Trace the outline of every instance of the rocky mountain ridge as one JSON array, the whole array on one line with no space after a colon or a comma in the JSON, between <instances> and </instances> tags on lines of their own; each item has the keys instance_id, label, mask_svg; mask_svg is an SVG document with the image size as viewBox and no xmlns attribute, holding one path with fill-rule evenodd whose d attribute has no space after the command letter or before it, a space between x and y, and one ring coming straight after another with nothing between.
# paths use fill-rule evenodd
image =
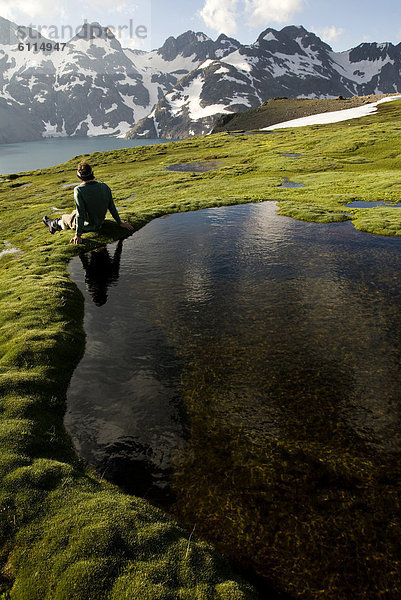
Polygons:
<instances>
[{"instance_id":1,"label":"rocky mountain ridge","mask_svg":"<svg viewBox=\"0 0 401 600\"><path fill-rule=\"evenodd\" d=\"M280 96L317 98L401 92L401 45L365 43L347 52L336 53L314 34L301 27L290 26L278 31L268 27L253 44L245 45L222 34L214 41L203 33L189 31L177 37L169 37L160 49L146 52L124 48L111 32L97 23L85 24L62 50L55 50L55 43L32 31L22 40L19 26L0 17L0 142L19 141L53 136L77 136L112 135L122 137L178 138L209 133L218 117L256 107L269 98ZM42 49L31 47L34 39ZM17 43L23 41L24 49L19 51Z\"/></svg>"},{"instance_id":2,"label":"rocky mountain ridge","mask_svg":"<svg viewBox=\"0 0 401 600\"><path fill-rule=\"evenodd\" d=\"M286 27L279 32L270 28L264 31L253 45L241 46L223 58L206 60L176 85L174 89L162 98L151 113L128 133L128 137L184 137L192 134L201 135L209 132L219 116L255 108L268 99L274 97L329 98L400 92L401 88L401 45L383 44L363 44L348 52L336 53L316 36L302 27Z\"/></svg>"}]
</instances>

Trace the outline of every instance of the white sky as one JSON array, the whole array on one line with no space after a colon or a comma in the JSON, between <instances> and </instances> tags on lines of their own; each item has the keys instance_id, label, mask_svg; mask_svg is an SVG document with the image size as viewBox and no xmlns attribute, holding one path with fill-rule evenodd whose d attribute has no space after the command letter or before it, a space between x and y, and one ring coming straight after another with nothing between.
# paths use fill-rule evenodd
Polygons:
<instances>
[{"instance_id":1,"label":"white sky","mask_svg":"<svg viewBox=\"0 0 401 600\"><path fill-rule=\"evenodd\" d=\"M201 31L214 38L223 32L236 38L243 43L252 43L263 29L270 27L278 29L290 24L301 25L317 34L337 51L346 50L365 41L390 42L397 43L401 42L401 2L397 0L383 0L378 3L371 0L297 0L177 0L173 2L161 0L75 0L54 2L54 0L0 0L0 15L20 25L43 25L43 36L50 26L61 28L76 30L84 21L99 21L103 26L110 25L118 32L117 38L126 46L150 49L160 47L169 35L176 36L188 30ZM135 31L138 26L146 27L146 38L142 28L140 38Z\"/></svg>"}]
</instances>

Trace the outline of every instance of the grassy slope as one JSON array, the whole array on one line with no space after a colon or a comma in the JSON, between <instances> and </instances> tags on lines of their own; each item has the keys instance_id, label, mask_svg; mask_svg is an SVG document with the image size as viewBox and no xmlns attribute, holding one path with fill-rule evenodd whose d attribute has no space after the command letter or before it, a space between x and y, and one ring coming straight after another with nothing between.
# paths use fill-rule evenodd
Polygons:
<instances>
[{"instance_id":1,"label":"grassy slope","mask_svg":"<svg viewBox=\"0 0 401 600\"><path fill-rule=\"evenodd\" d=\"M40 219L53 206L70 211L73 191L60 185L73 182L78 157L60 166L30 173L1 182L0 238L23 252L0 257L0 341L1 347L0 370L0 456L2 484L0 495L0 527L4 590L12 584L12 598L31 600L152 598L218 598L231 600L256 597L246 584L235 581L226 564L203 542L188 541L188 535L145 501L129 497L85 470L75 457L62 424L68 380L84 349L84 335L82 330L83 300L65 271L69 259L82 249L68 245L68 232L49 236ZM234 137L224 134L172 144L92 154L91 158L97 177L111 185L123 218L127 218L138 228L153 218L163 214L225 204L277 199L282 214L313 221L326 222L349 219L342 214L344 204L351 200L398 200L401 186L399 143L401 128L401 101L382 106L378 115L330 126L305 128L268 135ZM396 209L348 209L357 228L378 233L401 235L401 217ZM164 167L177 162L222 159L222 168L206 174L167 172ZM86 234L85 250L123 235L124 231L108 221L100 235ZM306 188L288 189L278 188L284 177L306 184ZM284 158L280 153L302 153L302 159ZM30 188L19 186L32 181ZM124 200L135 192L135 199Z\"/></svg>"},{"instance_id":2,"label":"grassy slope","mask_svg":"<svg viewBox=\"0 0 401 600\"><path fill-rule=\"evenodd\" d=\"M367 96L356 96L348 98L314 99L286 98L272 98L264 102L258 107L244 111L222 116L217 120L213 129L214 133L229 131L250 130L264 128L290 120L317 114L348 109L356 107L379 100L387 95L369 95Z\"/></svg>"}]
</instances>

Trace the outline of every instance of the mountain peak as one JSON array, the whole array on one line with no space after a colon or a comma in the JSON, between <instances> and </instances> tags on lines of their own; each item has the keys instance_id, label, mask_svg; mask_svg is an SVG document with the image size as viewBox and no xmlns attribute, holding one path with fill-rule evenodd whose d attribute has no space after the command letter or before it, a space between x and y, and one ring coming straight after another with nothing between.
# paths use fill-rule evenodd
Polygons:
<instances>
[{"instance_id":1,"label":"mountain peak","mask_svg":"<svg viewBox=\"0 0 401 600\"><path fill-rule=\"evenodd\" d=\"M364 42L349 51L349 58L351 62L370 61L372 62L382 60L387 57L389 57L393 60L397 60L399 55L399 47L401 45L395 46L391 43Z\"/></svg>"},{"instance_id":2,"label":"mountain peak","mask_svg":"<svg viewBox=\"0 0 401 600\"><path fill-rule=\"evenodd\" d=\"M289 37L299 37L300 35L304 35L309 33L302 25L296 26L298 25L291 25L284 27L281 31L281 32Z\"/></svg>"},{"instance_id":3,"label":"mountain peak","mask_svg":"<svg viewBox=\"0 0 401 600\"><path fill-rule=\"evenodd\" d=\"M192 30L187 30L187 31L177 37L177 41L185 42L190 41L197 41L199 42L210 41L210 39L207 35L202 32L195 32Z\"/></svg>"},{"instance_id":4,"label":"mountain peak","mask_svg":"<svg viewBox=\"0 0 401 600\"><path fill-rule=\"evenodd\" d=\"M75 45L74 44L83 40L92 48L100 46L104 48L105 46L109 50L120 51L122 50L121 45L113 33L110 28L101 26L97 21L89 23L85 21L85 22L81 28L74 37L70 40L69 44Z\"/></svg>"},{"instance_id":5,"label":"mountain peak","mask_svg":"<svg viewBox=\"0 0 401 600\"><path fill-rule=\"evenodd\" d=\"M170 61L174 60L178 54L187 57L194 55L201 60L203 60L208 57L210 53L208 49L211 44L213 44L212 40L202 32L195 32L190 29L176 38L171 36L167 39L162 47L158 51L166 61Z\"/></svg>"},{"instance_id":6,"label":"mountain peak","mask_svg":"<svg viewBox=\"0 0 401 600\"><path fill-rule=\"evenodd\" d=\"M14 45L21 42L36 41L40 40L46 42L49 41L45 38L37 31L30 26L19 26L15 23L0 16L0 44L9 45Z\"/></svg>"},{"instance_id":7,"label":"mountain peak","mask_svg":"<svg viewBox=\"0 0 401 600\"><path fill-rule=\"evenodd\" d=\"M218 45L221 44L225 44L230 43L236 45L240 45L240 43L234 38L230 37L223 33L221 33L217 39L215 43Z\"/></svg>"},{"instance_id":8,"label":"mountain peak","mask_svg":"<svg viewBox=\"0 0 401 600\"><path fill-rule=\"evenodd\" d=\"M102 27L97 21L89 23L85 21L81 28L72 39L71 41L76 41L80 39L88 40L101 39L106 39L108 40L115 39L115 37L111 30L106 27Z\"/></svg>"},{"instance_id":9,"label":"mountain peak","mask_svg":"<svg viewBox=\"0 0 401 600\"><path fill-rule=\"evenodd\" d=\"M279 38L283 39L285 38L291 40L291 43L296 42L302 48L309 48L315 51L323 50L327 52L332 51L332 48L314 33L309 31L302 26L291 25L283 28L280 32L276 32ZM273 32L275 30L269 30Z\"/></svg>"}]
</instances>

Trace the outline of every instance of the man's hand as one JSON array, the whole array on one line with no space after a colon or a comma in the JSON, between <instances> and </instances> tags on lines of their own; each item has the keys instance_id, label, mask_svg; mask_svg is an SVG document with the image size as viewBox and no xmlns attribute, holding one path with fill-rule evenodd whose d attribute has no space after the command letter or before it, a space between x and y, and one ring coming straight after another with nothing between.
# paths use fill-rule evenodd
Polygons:
<instances>
[{"instance_id":1,"label":"man's hand","mask_svg":"<svg viewBox=\"0 0 401 600\"><path fill-rule=\"evenodd\" d=\"M121 221L120 226L130 231L133 231L134 229L134 228L130 223L126 222L122 222Z\"/></svg>"},{"instance_id":2,"label":"man's hand","mask_svg":"<svg viewBox=\"0 0 401 600\"><path fill-rule=\"evenodd\" d=\"M70 241L70 243L78 244L82 244L83 242L83 241L82 237L76 234Z\"/></svg>"}]
</instances>

